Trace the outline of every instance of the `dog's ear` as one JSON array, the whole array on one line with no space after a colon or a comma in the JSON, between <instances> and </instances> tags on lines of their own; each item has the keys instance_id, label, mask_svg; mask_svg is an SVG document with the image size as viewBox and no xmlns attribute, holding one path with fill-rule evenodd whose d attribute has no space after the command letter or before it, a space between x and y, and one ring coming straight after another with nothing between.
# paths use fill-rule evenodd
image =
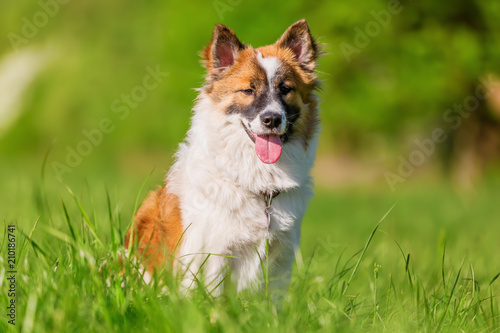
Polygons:
<instances>
[{"instance_id":1,"label":"dog's ear","mask_svg":"<svg viewBox=\"0 0 500 333\"><path fill-rule=\"evenodd\" d=\"M302 19L291 25L276 43L277 46L290 49L294 54L296 59L301 66L305 69L312 71L314 70L316 63L315 61L319 54L319 49L318 45L314 40L311 34L307 23L305 19Z\"/></svg>"},{"instance_id":2,"label":"dog's ear","mask_svg":"<svg viewBox=\"0 0 500 333\"><path fill-rule=\"evenodd\" d=\"M221 24L217 24L214 28L210 44L202 51L201 55L204 60L204 64L210 74L217 74L221 72L225 69L233 65L240 52L246 47L237 37L233 30Z\"/></svg>"}]
</instances>

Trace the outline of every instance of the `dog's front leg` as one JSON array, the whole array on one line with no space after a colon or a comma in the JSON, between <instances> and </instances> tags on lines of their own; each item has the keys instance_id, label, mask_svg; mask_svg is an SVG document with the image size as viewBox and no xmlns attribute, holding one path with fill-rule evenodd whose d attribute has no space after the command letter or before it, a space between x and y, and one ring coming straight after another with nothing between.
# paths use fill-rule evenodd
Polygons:
<instances>
[{"instance_id":1,"label":"dog's front leg","mask_svg":"<svg viewBox=\"0 0 500 333\"><path fill-rule=\"evenodd\" d=\"M269 249L269 266L267 290L272 299L274 299L276 303L285 296L288 290L290 284L292 265L295 258L295 253L298 248L298 241L299 235L297 235L295 231L289 231L280 235L280 238L287 241L281 242L271 243ZM266 289L264 285L262 289Z\"/></svg>"}]
</instances>

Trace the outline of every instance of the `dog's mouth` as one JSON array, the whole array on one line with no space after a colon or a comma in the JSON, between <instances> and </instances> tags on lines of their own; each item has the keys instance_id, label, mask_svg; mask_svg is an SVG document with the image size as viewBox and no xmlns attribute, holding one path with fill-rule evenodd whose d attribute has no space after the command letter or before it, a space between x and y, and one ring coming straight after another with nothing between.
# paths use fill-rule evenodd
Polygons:
<instances>
[{"instance_id":1,"label":"dog's mouth","mask_svg":"<svg viewBox=\"0 0 500 333\"><path fill-rule=\"evenodd\" d=\"M258 157L263 163L268 164L273 164L277 162L281 155L282 151L282 139L283 135L273 134L263 134L261 135L254 133L242 122L242 125L250 139L254 142L255 146L255 151Z\"/></svg>"}]
</instances>

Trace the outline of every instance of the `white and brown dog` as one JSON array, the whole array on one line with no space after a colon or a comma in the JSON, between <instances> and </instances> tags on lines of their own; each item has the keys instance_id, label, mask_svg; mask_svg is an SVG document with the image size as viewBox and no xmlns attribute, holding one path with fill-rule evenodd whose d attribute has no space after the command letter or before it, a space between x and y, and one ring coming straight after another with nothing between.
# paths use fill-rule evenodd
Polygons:
<instances>
[{"instance_id":1,"label":"white and brown dog","mask_svg":"<svg viewBox=\"0 0 500 333\"><path fill-rule=\"evenodd\" d=\"M206 82L199 93L186 140L180 145L174 164L168 173L165 186L149 194L138 211L134 222L125 239L125 249L135 243L146 271L151 272L173 265L174 269L183 271L183 285L189 288L195 280L202 280L211 292L219 293L228 272L238 290L261 287L263 280L262 262L268 262L269 287L279 290L288 285L294 254L299 245L301 222L312 193L311 168L314 162L319 129L319 112L314 91L318 86L315 68L319 50L305 20L300 20L288 28L284 34L275 44L257 48L242 44L232 30L221 24L215 26L210 44L201 52L207 72Z\"/></svg>"}]
</instances>

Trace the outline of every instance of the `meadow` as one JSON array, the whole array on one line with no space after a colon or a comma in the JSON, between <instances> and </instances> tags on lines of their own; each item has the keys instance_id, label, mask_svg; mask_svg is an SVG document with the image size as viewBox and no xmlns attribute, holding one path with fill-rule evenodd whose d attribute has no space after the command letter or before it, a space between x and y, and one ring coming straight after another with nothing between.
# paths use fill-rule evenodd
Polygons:
<instances>
[{"instance_id":1,"label":"meadow","mask_svg":"<svg viewBox=\"0 0 500 333\"><path fill-rule=\"evenodd\" d=\"M498 0L466 0L458 2L366 0L362 6L352 1L315 1L291 0L287 2L225 0L205 1L155 0L138 2L45 0L26 2L4 2L0 14L0 275L1 332L196 332L200 331L365 332L498 332L500 328L500 206L500 163L500 6ZM121 275L116 255L135 210L148 191L162 183L176 148L188 129L192 105L205 74L198 53L209 42L214 25L220 22L232 28L243 42L257 47L275 42L290 24L304 17L325 53L318 60L322 128L314 176L317 187L302 225L302 238L288 293L278 305L265 292L236 294L230 285L220 298L199 287L188 298L176 292L179 278L167 270L156 276L153 284L146 285L129 262L125 262L125 275ZM406 175L396 172L402 160L423 152L422 162ZM442 130L448 139L425 146L436 130ZM496 84L498 90L487 99L478 97L477 91L489 91ZM15 326L8 323L12 299L16 305ZM393 187L387 180L387 171L400 177ZM14 245L16 261L11 268L8 256Z\"/></svg>"},{"instance_id":2,"label":"meadow","mask_svg":"<svg viewBox=\"0 0 500 333\"><path fill-rule=\"evenodd\" d=\"M133 264L126 262L124 276L118 273L123 267L117 264L116 251L122 244L123 235L137 205L147 190L161 182L162 172L156 171L142 181L137 177L126 182L111 178L97 182L101 176L89 176L78 184L68 185L43 177L43 168L22 184L17 180L3 178L2 200L12 203L10 211L14 217L4 221L4 226L15 225L17 265L16 284L16 331L24 332L181 331L231 331L242 332L265 331L301 332L305 331L344 332L493 332L499 329L500 266L494 258L500 250L497 201L499 180L488 182L476 193L459 193L447 183L411 184L395 193L380 187L331 190L319 187L303 222L301 247L288 293L279 306L265 294L245 292L237 294L230 286L221 297L213 297L203 288L197 288L189 298L175 292L179 279L167 270L158 275L152 285L146 285L137 273ZM2 304L8 304L6 272L7 229L0 244L3 263L0 273ZM4 316L0 327L5 331L14 331ZM108 265L98 271L105 259Z\"/></svg>"}]
</instances>

